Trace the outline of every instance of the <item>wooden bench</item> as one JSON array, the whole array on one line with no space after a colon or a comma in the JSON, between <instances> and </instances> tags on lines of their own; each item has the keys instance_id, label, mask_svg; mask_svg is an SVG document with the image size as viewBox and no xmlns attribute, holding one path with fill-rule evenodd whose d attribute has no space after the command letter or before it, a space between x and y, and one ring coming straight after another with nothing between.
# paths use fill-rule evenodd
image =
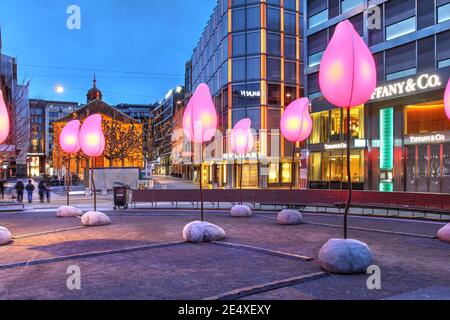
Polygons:
<instances>
[{"instance_id":1,"label":"wooden bench","mask_svg":"<svg viewBox=\"0 0 450 320\"><path fill-rule=\"evenodd\" d=\"M401 211L411 211L414 217L417 212L439 214L442 221L442 215L450 215L450 194L413 193L401 192L388 193L372 191L353 191L351 207L363 209L363 214L370 208L375 215L375 209L382 209L387 211L388 216L392 210L397 211L399 216ZM252 204L255 208L258 203L260 207L264 205L283 206L293 205L301 207L317 207L317 212L323 207L327 213L327 208L336 208L340 213L345 206L348 195L347 191L337 190L290 190L256 189L243 189L242 194L242 202ZM132 201L136 206L136 203L152 203L152 207L157 207L158 203L171 203L177 207L179 202L186 202L199 206L200 198L200 191L195 189L183 190L169 190L139 190L133 191ZM204 193L204 201L220 208L220 203L227 203L236 204L240 202L240 190L222 189L216 190L206 189Z\"/></svg>"}]
</instances>

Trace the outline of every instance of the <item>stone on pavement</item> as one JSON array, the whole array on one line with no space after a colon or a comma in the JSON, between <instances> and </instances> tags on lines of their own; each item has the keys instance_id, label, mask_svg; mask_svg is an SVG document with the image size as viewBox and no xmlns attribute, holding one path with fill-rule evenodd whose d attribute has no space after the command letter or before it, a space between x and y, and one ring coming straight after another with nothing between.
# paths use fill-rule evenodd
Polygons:
<instances>
[{"instance_id":1,"label":"stone on pavement","mask_svg":"<svg viewBox=\"0 0 450 320\"><path fill-rule=\"evenodd\" d=\"M57 217L78 217L83 215L83 213L80 209L70 206L60 206L57 212Z\"/></svg>"},{"instance_id":2,"label":"stone on pavement","mask_svg":"<svg viewBox=\"0 0 450 320\"><path fill-rule=\"evenodd\" d=\"M252 211L248 206L244 205L235 205L231 210L230 215L231 213L231 217L240 218L251 217L252 215Z\"/></svg>"},{"instance_id":3,"label":"stone on pavement","mask_svg":"<svg viewBox=\"0 0 450 320\"><path fill-rule=\"evenodd\" d=\"M369 248L368 245L360 241L351 239L346 240L342 239L331 239L321 248L319 255L319 262L322 268L330 273L343 274L353 274L366 273L368 267L373 263L373 254Z\"/></svg>"},{"instance_id":4,"label":"stone on pavement","mask_svg":"<svg viewBox=\"0 0 450 320\"><path fill-rule=\"evenodd\" d=\"M277 219L277 223L280 225L298 225L303 223L303 217L301 213L299 211L290 209L285 209L278 214Z\"/></svg>"},{"instance_id":5,"label":"stone on pavement","mask_svg":"<svg viewBox=\"0 0 450 320\"><path fill-rule=\"evenodd\" d=\"M186 225L183 230L183 239L188 242L195 243L208 242L217 241L221 240L225 238L226 234L224 230L218 226L211 223L198 221L194 221Z\"/></svg>"},{"instance_id":6,"label":"stone on pavement","mask_svg":"<svg viewBox=\"0 0 450 320\"><path fill-rule=\"evenodd\" d=\"M442 228L438 231L438 238L443 241L448 242L450 242L450 224L448 224Z\"/></svg>"},{"instance_id":7,"label":"stone on pavement","mask_svg":"<svg viewBox=\"0 0 450 320\"><path fill-rule=\"evenodd\" d=\"M11 241L12 236L9 230L5 228L0 226L0 246L5 245L10 243Z\"/></svg>"},{"instance_id":8,"label":"stone on pavement","mask_svg":"<svg viewBox=\"0 0 450 320\"><path fill-rule=\"evenodd\" d=\"M111 223L110 218L104 213L95 211L91 211L86 213L81 217L81 221L84 226L101 226L108 225Z\"/></svg>"}]
</instances>

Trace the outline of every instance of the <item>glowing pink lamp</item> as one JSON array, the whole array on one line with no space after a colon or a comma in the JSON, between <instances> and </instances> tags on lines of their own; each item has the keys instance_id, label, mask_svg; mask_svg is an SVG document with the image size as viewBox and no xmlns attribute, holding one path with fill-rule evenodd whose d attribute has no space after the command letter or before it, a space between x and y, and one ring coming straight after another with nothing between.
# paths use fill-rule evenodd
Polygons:
<instances>
[{"instance_id":1,"label":"glowing pink lamp","mask_svg":"<svg viewBox=\"0 0 450 320\"><path fill-rule=\"evenodd\" d=\"M444 101L445 111L448 118L449 120L450 118L450 79L449 79L444 96Z\"/></svg>"},{"instance_id":2,"label":"glowing pink lamp","mask_svg":"<svg viewBox=\"0 0 450 320\"><path fill-rule=\"evenodd\" d=\"M70 206L70 194L71 176L70 169L71 155L80 151L81 147L80 146L80 131L81 123L77 120L73 120L68 123L63 129L60 135L59 140L60 145L62 150L68 154L67 181L66 179L67 187L67 205Z\"/></svg>"},{"instance_id":3,"label":"glowing pink lamp","mask_svg":"<svg viewBox=\"0 0 450 320\"><path fill-rule=\"evenodd\" d=\"M10 128L9 116L8 111L5 104L2 91L0 89L0 144L4 142L7 138L9 134Z\"/></svg>"},{"instance_id":4,"label":"glowing pink lamp","mask_svg":"<svg viewBox=\"0 0 450 320\"><path fill-rule=\"evenodd\" d=\"M347 170L349 189L349 194L344 216L344 236L347 240L347 223L352 194L352 188L350 150L351 141L350 118L350 108L364 104L370 99L376 87L377 81L376 68L374 59L368 47L361 37L356 31L350 22L347 20L340 23L336 26L335 32L323 56L320 67L319 82L322 93L329 102L339 107L347 109Z\"/></svg>"},{"instance_id":5,"label":"glowing pink lamp","mask_svg":"<svg viewBox=\"0 0 450 320\"><path fill-rule=\"evenodd\" d=\"M281 118L280 127L282 134L286 140L293 142L292 155L291 180L290 190L293 190L295 178L295 157L296 143L303 142L307 140L311 134L313 127L312 118L309 111L309 98L302 98L294 101L286 108Z\"/></svg>"},{"instance_id":6,"label":"glowing pink lamp","mask_svg":"<svg viewBox=\"0 0 450 320\"><path fill-rule=\"evenodd\" d=\"M94 170L95 158L100 156L103 154L105 146L105 137L102 128L102 117L98 113L87 118L84 122L81 128L80 133L80 144L81 148L86 155L92 158L91 173L91 180L94 196L94 211L96 211L96 189L94 179Z\"/></svg>"},{"instance_id":7,"label":"glowing pink lamp","mask_svg":"<svg viewBox=\"0 0 450 320\"><path fill-rule=\"evenodd\" d=\"M239 155L244 159L246 154L251 152L253 148L254 144L254 140L253 135L251 129L251 120L247 118L239 121L235 126L232 131L230 137L230 141L231 147L233 152ZM242 161L241 161L239 181L240 193L240 204L243 205L242 194L242 186L243 174Z\"/></svg>"},{"instance_id":8,"label":"glowing pink lamp","mask_svg":"<svg viewBox=\"0 0 450 320\"><path fill-rule=\"evenodd\" d=\"M204 222L203 184L203 170L202 166L203 158L203 150L202 146L204 142L210 141L214 136L216 132L218 123L216 110L214 105L208 85L202 83L197 87L187 106L183 116L183 128L186 138L194 143L198 143L201 145L200 160L200 183L201 205L201 218Z\"/></svg>"}]
</instances>

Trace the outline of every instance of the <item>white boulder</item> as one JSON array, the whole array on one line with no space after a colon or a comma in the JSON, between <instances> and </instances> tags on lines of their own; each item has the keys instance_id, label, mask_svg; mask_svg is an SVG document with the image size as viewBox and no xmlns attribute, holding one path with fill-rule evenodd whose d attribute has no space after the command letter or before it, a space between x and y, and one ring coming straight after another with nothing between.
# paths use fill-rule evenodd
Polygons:
<instances>
[{"instance_id":1,"label":"white boulder","mask_svg":"<svg viewBox=\"0 0 450 320\"><path fill-rule=\"evenodd\" d=\"M101 226L108 225L111 223L110 219L105 213L93 211L92 211L85 213L81 218L81 223L85 226Z\"/></svg>"},{"instance_id":2,"label":"white boulder","mask_svg":"<svg viewBox=\"0 0 450 320\"><path fill-rule=\"evenodd\" d=\"M72 217L78 217L83 215L83 213L81 210L71 206L61 206L60 208L59 206L57 213L57 217L63 217L61 218Z\"/></svg>"},{"instance_id":3,"label":"white boulder","mask_svg":"<svg viewBox=\"0 0 450 320\"><path fill-rule=\"evenodd\" d=\"M218 241L224 239L226 235L225 231L221 228L216 225L207 222L195 221L186 225L183 230L183 239L188 242L196 243Z\"/></svg>"},{"instance_id":4,"label":"white boulder","mask_svg":"<svg viewBox=\"0 0 450 320\"><path fill-rule=\"evenodd\" d=\"M278 214L277 219L277 223L280 225L298 225L303 223L303 216L299 211L290 209L285 209Z\"/></svg>"},{"instance_id":5,"label":"white boulder","mask_svg":"<svg viewBox=\"0 0 450 320\"><path fill-rule=\"evenodd\" d=\"M3 227L0 227L0 246L8 244L11 242L12 236L9 230Z\"/></svg>"},{"instance_id":6,"label":"white boulder","mask_svg":"<svg viewBox=\"0 0 450 320\"><path fill-rule=\"evenodd\" d=\"M443 241L448 242L450 242L450 224L448 224L442 228L438 231L438 238Z\"/></svg>"},{"instance_id":7,"label":"white boulder","mask_svg":"<svg viewBox=\"0 0 450 320\"><path fill-rule=\"evenodd\" d=\"M235 205L231 210L230 215L231 213L231 217L240 218L252 217L252 211L248 206L244 205Z\"/></svg>"},{"instance_id":8,"label":"white boulder","mask_svg":"<svg viewBox=\"0 0 450 320\"><path fill-rule=\"evenodd\" d=\"M319 262L322 268L330 273L343 274L353 274L366 273L368 267L373 263L373 254L369 248L368 245L360 241L351 239L347 240L341 239L331 239L321 248L319 255Z\"/></svg>"}]
</instances>

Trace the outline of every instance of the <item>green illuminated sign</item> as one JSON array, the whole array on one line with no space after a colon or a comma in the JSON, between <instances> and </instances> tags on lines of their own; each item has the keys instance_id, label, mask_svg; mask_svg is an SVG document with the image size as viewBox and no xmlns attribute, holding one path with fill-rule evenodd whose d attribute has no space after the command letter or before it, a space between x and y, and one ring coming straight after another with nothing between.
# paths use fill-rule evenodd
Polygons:
<instances>
[{"instance_id":1,"label":"green illuminated sign","mask_svg":"<svg viewBox=\"0 0 450 320\"><path fill-rule=\"evenodd\" d=\"M393 170L394 162L393 154L394 152L394 108L388 108L380 110L380 170Z\"/></svg>"}]
</instances>

